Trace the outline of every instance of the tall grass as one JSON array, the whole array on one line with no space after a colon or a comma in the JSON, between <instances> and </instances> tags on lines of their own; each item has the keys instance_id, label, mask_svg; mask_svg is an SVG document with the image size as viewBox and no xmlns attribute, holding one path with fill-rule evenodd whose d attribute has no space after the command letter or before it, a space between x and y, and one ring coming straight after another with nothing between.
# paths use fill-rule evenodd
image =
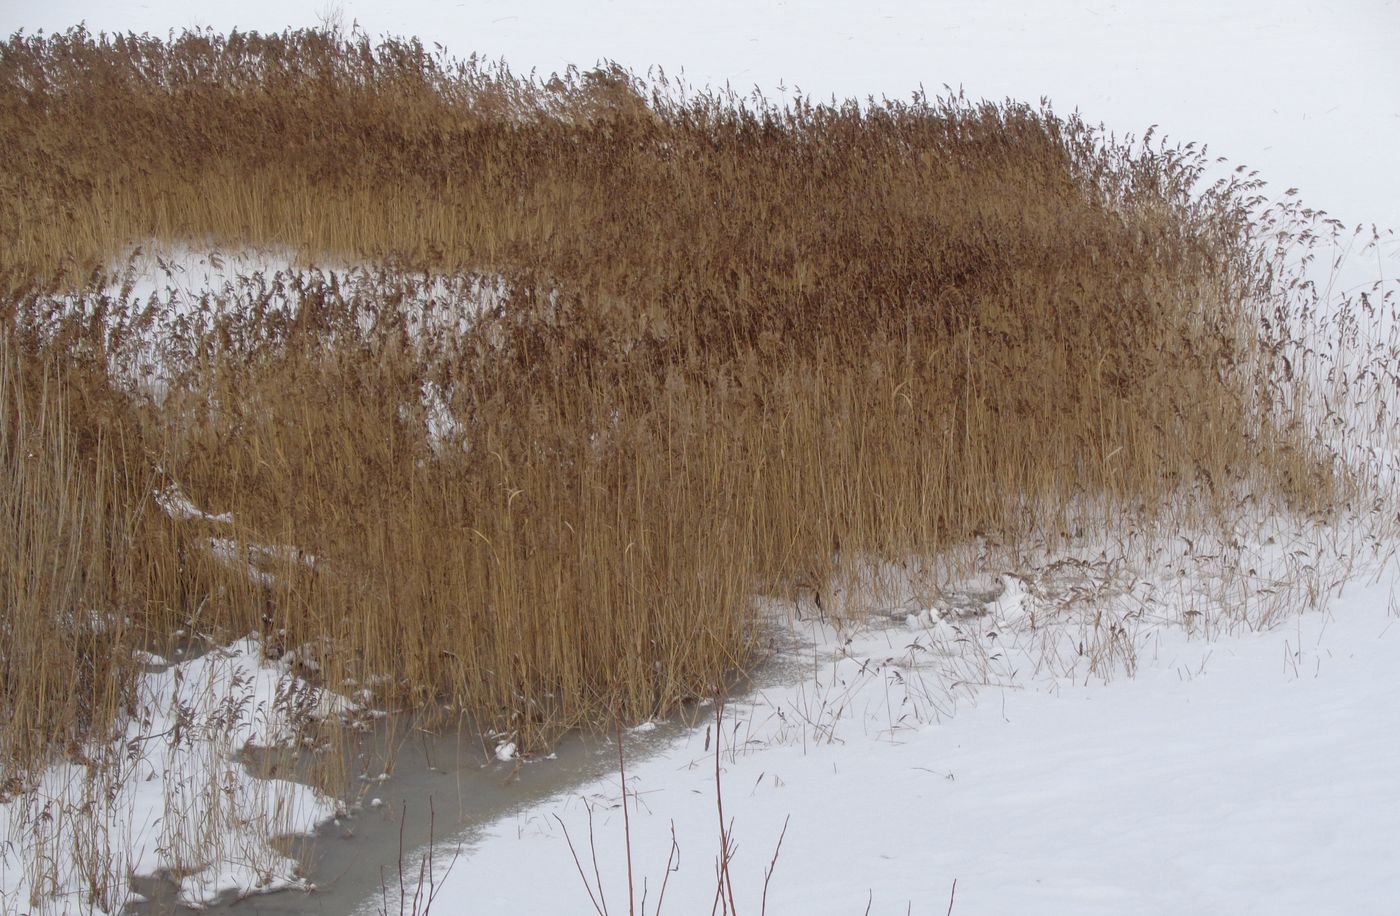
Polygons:
<instances>
[{"instance_id":1,"label":"tall grass","mask_svg":"<svg viewBox=\"0 0 1400 916\"><path fill-rule=\"evenodd\" d=\"M0 404L5 422L0 428L0 556L4 556L0 587L0 664L0 695L8 720L0 745L6 763L31 757L52 741L62 746L81 737L82 728L119 704L121 666L112 658L113 630L121 628L107 604L108 527L112 522L107 492L110 482L83 465L65 423L62 392L52 376L36 370L37 390L26 391L18 362L5 339L0 342ZM7 767L3 793L21 788Z\"/></svg>"},{"instance_id":2,"label":"tall grass","mask_svg":"<svg viewBox=\"0 0 1400 916\"><path fill-rule=\"evenodd\" d=\"M328 33L14 36L0 49L0 219L14 228L0 257L8 368L5 499L67 550L69 568L54 589L25 596L52 609L81 604L57 586L77 578L137 583L124 595L148 634L201 623L315 649L324 678L376 689L382 702L464 711L529 745L565 727L663 712L713 688L761 646L751 599L821 581L844 558L928 554L977 534L1053 530L1073 503L1159 506L1188 490L1232 494L1241 485L1307 507L1325 505L1340 484L1297 416L1281 409L1293 380L1279 356L1286 330L1266 320L1277 278L1254 178L1202 183L1206 159L1195 148L1120 141L1047 108L961 98L783 104L647 81L614 67L536 80L429 52L419 42ZM310 259L379 264L356 276L315 271L246 278L196 302L113 294L110 264L145 239L291 247ZM12 761L40 743L49 722L74 722L73 693L57 699L23 653L53 636L21 627L21 591L37 545L6 554L7 690L28 705L5 749ZM80 380L83 408L35 422L18 393L46 375ZM153 508L151 491L172 482L232 522L172 520ZM97 450L49 449L41 488L13 447L26 429ZM263 577L239 573L208 558L210 536L260 551ZM493 288L491 307L464 312L454 289ZM133 381L140 359L159 353L158 387ZM114 534L141 521L138 563Z\"/></svg>"}]
</instances>

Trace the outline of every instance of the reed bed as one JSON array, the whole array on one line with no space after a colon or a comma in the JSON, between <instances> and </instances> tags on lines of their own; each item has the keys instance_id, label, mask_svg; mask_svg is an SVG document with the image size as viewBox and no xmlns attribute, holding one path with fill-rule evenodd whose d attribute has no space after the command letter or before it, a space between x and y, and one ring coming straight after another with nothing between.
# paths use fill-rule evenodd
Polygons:
<instances>
[{"instance_id":1,"label":"reed bed","mask_svg":"<svg viewBox=\"0 0 1400 916\"><path fill-rule=\"evenodd\" d=\"M118 705L127 647L161 642L192 623L313 655L325 683L371 689L377 703L464 715L531 748L574 726L657 715L713 690L763 648L753 598L823 583L845 558L926 556L991 532L1002 542L1065 525L1071 505L1102 504L1107 524L1126 507L1168 507L1185 492L1234 499L1242 489L1304 509L1324 509L1347 485L1304 421L1287 322L1277 321L1279 211L1264 218L1260 182L1247 174L1207 185L1201 150L1111 137L1042 105L973 103L961 97L774 104L606 67L536 79L399 40L327 31L98 37L79 28L49 36L14 35L0 49L0 204L4 385L5 544L0 633L6 707L22 709L0 739L7 774L23 769ZM355 285L317 269L249 277L195 301L141 297L119 282L121 253L151 239L215 246L291 247L306 261L367 263ZM88 666L74 690L56 692L36 651ZM152 495L176 483L210 516L172 518ZM95 606L123 621L99 639L60 624ZM466 310L432 278L494 292L489 305ZM210 554L211 541L257 553L255 576Z\"/></svg>"}]
</instances>

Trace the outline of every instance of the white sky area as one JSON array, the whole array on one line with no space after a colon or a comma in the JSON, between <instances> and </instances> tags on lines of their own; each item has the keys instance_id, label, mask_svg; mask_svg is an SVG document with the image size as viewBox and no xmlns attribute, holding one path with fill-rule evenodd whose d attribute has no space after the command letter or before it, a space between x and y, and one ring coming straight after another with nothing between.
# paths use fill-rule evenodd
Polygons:
<instances>
[{"instance_id":1,"label":"white sky area","mask_svg":"<svg viewBox=\"0 0 1400 916\"><path fill-rule=\"evenodd\" d=\"M974 98L1037 100L1046 95L1061 113L1078 108L1090 121L1137 134L1154 122L1170 137L1207 143L1212 152L1259 170L1274 191L1298 186L1306 202L1350 224L1400 225L1400 0L1263 0L1115 3L1104 0L996 3L967 0L846 2L755 2L751 0L578 2L574 0L410 0L398 3L313 0L247 0L237 3L172 0L0 0L0 32L58 30L85 20L90 30L163 32L193 26L269 30L312 25L338 5L346 25L356 20L372 34L411 34L444 44L455 54L503 58L517 71L552 71L609 58L640 72L655 63L697 85L759 86L773 95L780 84L817 95L906 97L917 87L961 86Z\"/></svg>"}]
</instances>

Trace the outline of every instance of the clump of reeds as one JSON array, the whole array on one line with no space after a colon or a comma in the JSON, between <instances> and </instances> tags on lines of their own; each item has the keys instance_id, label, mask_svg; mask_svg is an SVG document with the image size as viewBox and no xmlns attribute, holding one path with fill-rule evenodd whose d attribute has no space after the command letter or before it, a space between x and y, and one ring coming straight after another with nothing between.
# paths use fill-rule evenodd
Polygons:
<instances>
[{"instance_id":1,"label":"clump of reeds","mask_svg":"<svg viewBox=\"0 0 1400 916\"><path fill-rule=\"evenodd\" d=\"M1324 505L1340 484L1298 417L1278 408L1292 381L1262 301L1279 280L1256 223L1260 185L1248 177L1201 187L1202 155L1191 148L1117 141L1045 107L939 99L779 105L640 80L616 67L527 81L501 68L429 53L417 42L320 32L99 36L77 29L54 36L14 36L0 50L0 216L17 229L0 258L5 334L97 395L59 425L92 442L87 473L0 495L80 534L101 520L143 519L135 554L113 533L84 534L72 560L125 583L123 611L157 635L191 616L237 633L253 626L288 646L317 645L326 681L372 686L381 702L459 710L528 744L605 716L648 717L713 688L759 646L752 596L824 580L841 558L923 555L993 530L1004 540L1058 524L1072 499L1151 506L1190 490L1225 494L1241 483L1299 505ZM318 271L253 277L195 303L112 294L104 267L130 245L149 238L294 247L310 258L376 261L356 285ZM151 490L174 480L209 511L232 514L226 541L293 548L263 553L266 576L247 577L208 557L208 521L171 521L149 507ZM471 316L447 314L424 271L498 290L494 306ZM36 677L20 675L10 692L26 696L29 747L45 721L70 716ZM133 384L124 370L153 348L161 358L160 389Z\"/></svg>"},{"instance_id":2,"label":"clump of reeds","mask_svg":"<svg viewBox=\"0 0 1400 916\"><path fill-rule=\"evenodd\" d=\"M133 676L141 664L133 658L133 649L169 650L182 630L209 609L211 601L249 605L249 588L204 548L200 531L174 524L155 499L164 482L131 420L131 405L100 369L71 363L84 348L72 339L60 360L49 343L33 350L34 341L7 329L0 336L0 591L0 696L8 722L0 736L1 794L23 790L34 765L44 763L55 750L81 755L88 738L103 738L113 717L130 707Z\"/></svg>"},{"instance_id":3,"label":"clump of reeds","mask_svg":"<svg viewBox=\"0 0 1400 916\"><path fill-rule=\"evenodd\" d=\"M107 494L112 482L79 458L75 433L65 421L64 391L58 379L36 366L27 376L7 337L0 340L0 500L0 630L0 701L6 710L7 725L0 737L0 759L6 764L0 796L23 788L15 762L27 762L54 745L64 746L82 737L85 728L120 705L122 667L111 650L119 644L123 622L108 602L110 529L115 521ZM107 445L91 443L99 452Z\"/></svg>"}]
</instances>

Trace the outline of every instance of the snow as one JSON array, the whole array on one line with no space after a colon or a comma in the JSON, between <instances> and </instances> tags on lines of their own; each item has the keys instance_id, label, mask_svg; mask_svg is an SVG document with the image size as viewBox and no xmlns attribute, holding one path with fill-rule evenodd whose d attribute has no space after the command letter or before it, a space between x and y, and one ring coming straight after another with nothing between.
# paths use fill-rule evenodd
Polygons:
<instances>
[{"instance_id":1,"label":"snow","mask_svg":"<svg viewBox=\"0 0 1400 916\"><path fill-rule=\"evenodd\" d=\"M348 712L350 704L293 676L285 663L266 662L258 638L249 636L175 665L146 652L142 657L151 667L139 680L134 707L112 741L94 743L82 752L92 769L77 758L56 763L40 776L34 791L0 803L0 912L28 912L37 895L48 900L33 912L116 912L123 901L137 898L124 876L167 878L177 883L179 901L196 906L224 894L243 895L304 886L297 863L268 844L271 837L308 832L338 811L336 803L307 786L285 780L257 778L240 756L248 750L284 746L297 737L296 723L305 716L322 717ZM104 867L118 884L99 885ZM217 836L212 855L205 852L205 837ZM115 776L104 768L115 764Z\"/></svg>"},{"instance_id":2,"label":"snow","mask_svg":"<svg viewBox=\"0 0 1400 916\"><path fill-rule=\"evenodd\" d=\"M232 523L233 519L231 513L222 513L214 514L206 512L195 505L177 484L172 484L154 494L157 503L168 516L179 521L199 520L222 524Z\"/></svg>"},{"instance_id":3,"label":"snow","mask_svg":"<svg viewBox=\"0 0 1400 916\"><path fill-rule=\"evenodd\" d=\"M461 334L484 313L501 305L507 294L505 279L497 275L425 273L371 265L307 263L290 251L252 247L208 249L185 242L148 241L117 258L101 284L100 294L124 305L138 332L123 335L124 348L113 348L109 358L113 374L160 403L170 390L170 372L187 361L189 337L208 327L218 314L258 308L296 313L305 290L325 284L347 300L381 301L401 293L420 307L409 318L408 329L413 334L426 330ZM430 379L421 385L422 421L435 449L464 439L465 432L450 410L452 392ZM159 506L174 519L229 523L231 516L199 511L175 483L154 494ZM255 559L273 561L280 554L314 564L316 558L303 556L294 547L260 547L261 556L249 557L251 578L268 581L252 564ZM233 563L239 546L227 538L213 541L216 554ZM69 309L91 307L84 296L68 296L62 304ZM368 311L361 320L366 329L374 319Z\"/></svg>"},{"instance_id":4,"label":"snow","mask_svg":"<svg viewBox=\"0 0 1400 916\"><path fill-rule=\"evenodd\" d=\"M462 332L484 312L499 305L506 292L502 277L405 271L376 265L309 262L288 250L256 247L219 248L182 241L149 240L116 257L97 288L59 298L58 304L68 310L92 307L93 293L124 308L109 308L110 314L125 313L134 333L123 334L128 343L110 355L112 373L158 398L165 396L172 367L184 364L189 337L209 327L218 315L255 309L296 313L306 289L331 288L346 302L375 301L399 294L423 305L408 326L412 333L424 328ZM439 436L453 432L445 410L446 393L434 386L425 386L423 394L430 428ZM177 493L161 493L161 506L174 517L190 517L188 501ZM223 522L223 517L210 515L206 520ZM361 319L368 326L371 316Z\"/></svg>"},{"instance_id":5,"label":"snow","mask_svg":"<svg viewBox=\"0 0 1400 916\"><path fill-rule=\"evenodd\" d=\"M723 805L736 847L730 867L737 906L758 913L778 838L784 839L766 895L772 913L945 913L956 881L955 913L1389 913L1400 898L1400 784L1394 777L1400 727L1400 628L1391 558L1366 581L1356 576L1326 611L1285 617L1265 632L1192 639L1173 597L1134 619L1132 590L1078 611L1118 608L1135 651L1135 677L1104 683L1080 657L1058 672L1045 669L1046 647L1068 633L1031 632L1027 621L1055 604L1046 567L1003 580L1006 589L975 615L916 614L848 632L814 620L792 624L806 639L786 678L724 709L719 758ZM588 892L573 863L572 841L596 894L595 850L605 898L616 913L626 899L626 842L616 775L519 812L476 836L440 846L435 861L456 863L442 875L436 912L587 912ZM663 879L670 912L699 912L714 900L719 843L713 716L652 758L629 763L627 791L638 898L644 879L653 907ZM1209 591L1204 553L1187 574L1195 591ZM1252 565L1282 553L1262 548L1246 556ZM674 835L680 864L664 874Z\"/></svg>"}]
</instances>

